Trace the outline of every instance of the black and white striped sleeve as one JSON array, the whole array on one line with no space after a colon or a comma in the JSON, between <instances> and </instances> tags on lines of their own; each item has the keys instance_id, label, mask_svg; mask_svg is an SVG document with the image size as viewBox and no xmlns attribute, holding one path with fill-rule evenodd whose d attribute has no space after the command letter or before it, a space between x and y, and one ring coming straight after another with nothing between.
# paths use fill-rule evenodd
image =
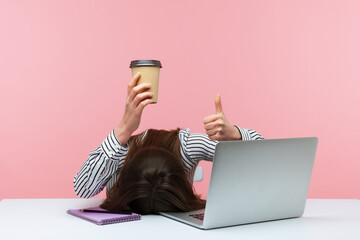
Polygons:
<instances>
[{"instance_id":1,"label":"black and white striped sleeve","mask_svg":"<svg viewBox=\"0 0 360 240\"><path fill-rule=\"evenodd\" d=\"M241 128L237 126L235 126L239 131L242 137L241 140L245 141L248 140L260 140L264 139L258 132L252 129L249 129Z\"/></svg>"},{"instance_id":2,"label":"black and white striped sleeve","mask_svg":"<svg viewBox=\"0 0 360 240\"><path fill-rule=\"evenodd\" d=\"M190 168L198 164L199 161L202 160L212 161L214 157L216 144L219 142L212 140L206 134L202 134L194 133L190 134L190 130L186 129L179 132L181 145L181 153L184 160L184 164L189 168ZM240 133L242 137L242 141L253 140L258 140L265 139L261 135L254 130L248 129L240 128L236 126Z\"/></svg>"},{"instance_id":3,"label":"black and white striped sleeve","mask_svg":"<svg viewBox=\"0 0 360 240\"><path fill-rule=\"evenodd\" d=\"M186 129L179 132L181 145L181 153L184 160L184 164L190 169L197 165L200 160L212 161L214 156L216 144L219 142L209 139L208 135L195 133L190 134L190 130Z\"/></svg>"},{"instance_id":4,"label":"black and white striped sleeve","mask_svg":"<svg viewBox=\"0 0 360 240\"><path fill-rule=\"evenodd\" d=\"M105 186L110 187L108 183L111 177L114 176L117 170L122 167L128 151L129 147L129 142L124 146L119 143L114 134L114 129L106 138L99 147L90 153L88 158L74 178L74 189L76 194L80 197L85 198L89 198L96 195L103 190Z\"/></svg>"}]
</instances>

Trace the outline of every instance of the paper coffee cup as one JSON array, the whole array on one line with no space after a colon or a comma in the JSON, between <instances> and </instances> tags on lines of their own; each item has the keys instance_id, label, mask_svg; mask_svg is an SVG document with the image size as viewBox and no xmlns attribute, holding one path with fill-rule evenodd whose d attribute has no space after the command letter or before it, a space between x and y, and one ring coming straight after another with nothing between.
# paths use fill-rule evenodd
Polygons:
<instances>
[{"instance_id":1,"label":"paper coffee cup","mask_svg":"<svg viewBox=\"0 0 360 240\"><path fill-rule=\"evenodd\" d=\"M159 78L160 68L162 68L160 61L156 60L133 60L135 61L131 61L130 67L132 71L132 76L133 76L138 72L142 73L141 74L139 81L138 79L137 85L144 83L151 83L151 87L148 91L153 93L154 94L152 98L153 102L153 103L157 103L158 99Z\"/></svg>"}]
</instances>

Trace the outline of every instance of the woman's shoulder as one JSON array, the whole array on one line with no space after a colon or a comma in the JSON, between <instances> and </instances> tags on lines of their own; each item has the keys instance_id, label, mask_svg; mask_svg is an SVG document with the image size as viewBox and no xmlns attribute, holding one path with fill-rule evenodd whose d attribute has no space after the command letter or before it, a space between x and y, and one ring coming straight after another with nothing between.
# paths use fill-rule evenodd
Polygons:
<instances>
[{"instance_id":1,"label":"woman's shoulder","mask_svg":"<svg viewBox=\"0 0 360 240\"><path fill-rule=\"evenodd\" d=\"M185 128L187 129L179 129L179 134L190 134L190 128Z\"/></svg>"},{"instance_id":2,"label":"woman's shoulder","mask_svg":"<svg viewBox=\"0 0 360 240\"><path fill-rule=\"evenodd\" d=\"M190 129L188 128L184 129L179 129L179 137L180 141L185 140L189 137L190 133Z\"/></svg>"}]
</instances>

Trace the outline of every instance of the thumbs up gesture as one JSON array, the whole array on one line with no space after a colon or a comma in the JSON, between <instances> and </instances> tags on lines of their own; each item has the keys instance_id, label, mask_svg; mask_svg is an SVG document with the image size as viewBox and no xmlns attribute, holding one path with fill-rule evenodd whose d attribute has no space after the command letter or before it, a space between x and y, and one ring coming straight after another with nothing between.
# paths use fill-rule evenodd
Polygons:
<instances>
[{"instance_id":1,"label":"thumbs up gesture","mask_svg":"<svg viewBox=\"0 0 360 240\"><path fill-rule=\"evenodd\" d=\"M223 141L230 140L241 140L241 135L237 128L228 121L225 116L222 107L220 94L217 94L217 95L215 99L215 104L216 114L205 117L203 121L204 123L204 127L206 131L207 134L211 140Z\"/></svg>"}]
</instances>

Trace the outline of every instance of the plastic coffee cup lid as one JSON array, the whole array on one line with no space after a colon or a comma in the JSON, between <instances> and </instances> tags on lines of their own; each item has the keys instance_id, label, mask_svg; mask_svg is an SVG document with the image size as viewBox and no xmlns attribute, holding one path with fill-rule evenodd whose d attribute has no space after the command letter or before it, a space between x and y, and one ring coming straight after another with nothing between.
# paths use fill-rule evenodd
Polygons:
<instances>
[{"instance_id":1,"label":"plastic coffee cup lid","mask_svg":"<svg viewBox=\"0 0 360 240\"><path fill-rule=\"evenodd\" d=\"M160 62L161 61L155 60L133 60L132 62L131 60L130 68L134 67L147 66L152 66L162 68L162 66Z\"/></svg>"}]
</instances>

